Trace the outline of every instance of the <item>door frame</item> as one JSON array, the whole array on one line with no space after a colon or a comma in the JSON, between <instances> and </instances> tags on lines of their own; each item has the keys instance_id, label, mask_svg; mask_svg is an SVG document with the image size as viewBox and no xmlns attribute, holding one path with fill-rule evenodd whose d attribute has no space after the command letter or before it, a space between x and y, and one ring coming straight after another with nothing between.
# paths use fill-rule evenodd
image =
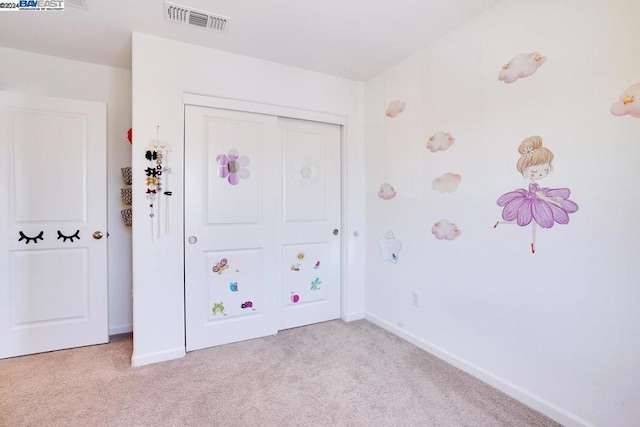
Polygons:
<instances>
[{"instance_id":1,"label":"door frame","mask_svg":"<svg viewBox=\"0 0 640 427\"><path fill-rule=\"evenodd\" d=\"M348 192L346 168L347 154L347 148L345 142L348 124L346 116L316 111L300 109L277 105L220 97L183 92L183 124L186 105L208 107L242 112L253 113L332 124L340 126L340 252L340 318L346 321L347 293L347 276L346 267L348 258L347 249L347 241L345 235L347 220L347 196ZM186 319L186 303L184 307ZM186 140L182 146L186 146Z\"/></svg>"}]
</instances>

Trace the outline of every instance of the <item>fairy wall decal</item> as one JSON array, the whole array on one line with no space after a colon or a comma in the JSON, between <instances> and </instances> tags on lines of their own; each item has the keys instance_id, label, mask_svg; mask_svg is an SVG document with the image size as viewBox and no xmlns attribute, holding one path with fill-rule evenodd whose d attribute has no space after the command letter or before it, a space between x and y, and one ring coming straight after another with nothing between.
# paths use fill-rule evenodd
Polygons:
<instances>
[{"instance_id":1,"label":"fairy wall decal","mask_svg":"<svg viewBox=\"0 0 640 427\"><path fill-rule=\"evenodd\" d=\"M567 187L554 189L538 186L537 181L548 176L553 169L552 163L554 158L553 153L543 145L541 137L537 136L531 136L522 141L517 149L521 156L516 165L517 170L522 174L524 178L530 180L528 190L520 189L506 193L498 198L497 202L498 206L503 207L502 215L503 221L495 222L494 229L500 224L516 224L520 226L527 226L532 223L532 235L531 250L534 254L537 224L543 228L551 228L556 223L566 225L569 221L569 214L578 211L578 205L569 199L570 191Z\"/></svg>"}]
</instances>

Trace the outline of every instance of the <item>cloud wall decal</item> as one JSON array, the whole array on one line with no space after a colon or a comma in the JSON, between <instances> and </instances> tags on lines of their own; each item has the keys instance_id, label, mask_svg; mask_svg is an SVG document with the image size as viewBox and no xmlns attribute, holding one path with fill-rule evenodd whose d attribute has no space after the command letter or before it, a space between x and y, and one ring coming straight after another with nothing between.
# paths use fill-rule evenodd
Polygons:
<instances>
[{"instance_id":1,"label":"cloud wall decal","mask_svg":"<svg viewBox=\"0 0 640 427\"><path fill-rule=\"evenodd\" d=\"M427 148L432 152L445 151L455 142L455 138L449 133L438 131L428 139Z\"/></svg>"},{"instance_id":2,"label":"cloud wall decal","mask_svg":"<svg viewBox=\"0 0 640 427\"><path fill-rule=\"evenodd\" d=\"M640 118L640 83L636 83L625 90L620 96L617 102L616 102L611 106L610 110L613 115L619 116L630 115L633 117Z\"/></svg>"},{"instance_id":3,"label":"cloud wall decal","mask_svg":"<svg viewBox=\"0 0 640 427\"><path fill-rule=\"evenodd\" d=\"M405 107L405 103L399 100L394 100L396 101L391 102L388 107L385 114L386 117L393 118L397 116L404 111Z\"/></svg>"},{"instance_id":4,"label":"cloud wall decal","mask_svg":"<svg viewBox=\"0 0 640 427\"><path fill-rule=\"evenodd\" d=\"M502 69L499 74L498 78L506 84L512 83L521 78L527 77L535 73L539 67L543 65L546 61L546 57L537 52L531 53L521 53L513 57L507 64L503 65Z\"/></svg>"},{"instance_id":5,"label":"cloud wall decal","mask_svg":"<svg viewBox=\"0 0 640 427\"><path fill-rule=\"evenodd\" d=\"M461 181L461 175L452 173L446 173L441 176L435 179L432 183L432 189L437 190L441 193L446 193L444 192L452 193L456 190L459 185Z\"/></svg>"}]
</instances>

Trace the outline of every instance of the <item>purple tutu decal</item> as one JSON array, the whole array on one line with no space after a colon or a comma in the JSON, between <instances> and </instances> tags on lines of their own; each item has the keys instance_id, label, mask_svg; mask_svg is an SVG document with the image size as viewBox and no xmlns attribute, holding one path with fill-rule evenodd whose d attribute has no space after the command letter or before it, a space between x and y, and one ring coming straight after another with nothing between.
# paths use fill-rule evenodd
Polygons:
<instances>
[{"instance_id":1,"label":"purple tutu decal","mask_svg":"<svg viewBox=\"0 0 640 427\"><path fill-rule=\"evenodd\" d=\"M554 223L565 224L569 223L569 214L576 212L579 206L574 202L569 200L570 192L568 188L551 189L549 188L542 188L537 184L533 183L529 185L529 190L519 189L507 193L503 195L497 200L497 204L503 208L502 217L505 221L515 221L520 226L525 226L530 224L532 219L543 228L549 228L553 227ZM540 198L538 194L542 194L545 199Z\"/></svg>"}]
</instances>

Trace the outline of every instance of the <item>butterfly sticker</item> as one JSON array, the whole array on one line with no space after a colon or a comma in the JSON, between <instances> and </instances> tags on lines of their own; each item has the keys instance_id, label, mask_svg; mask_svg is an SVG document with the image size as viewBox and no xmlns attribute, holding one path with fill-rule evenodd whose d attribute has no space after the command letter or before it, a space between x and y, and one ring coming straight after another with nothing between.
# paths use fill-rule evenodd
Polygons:
<instances>
[{"instance_id":1,"label":"butterfly sticker","mask_svg":"<svg viewBox=\"0 0 640 427\"><path fill-rule=\"evenodd\" d=\"M219 274L217 275L221 275L224 270L228 269L228 261L226 258L222 258L212 269L213 272Z\"/></svg>"}]
</instances>

